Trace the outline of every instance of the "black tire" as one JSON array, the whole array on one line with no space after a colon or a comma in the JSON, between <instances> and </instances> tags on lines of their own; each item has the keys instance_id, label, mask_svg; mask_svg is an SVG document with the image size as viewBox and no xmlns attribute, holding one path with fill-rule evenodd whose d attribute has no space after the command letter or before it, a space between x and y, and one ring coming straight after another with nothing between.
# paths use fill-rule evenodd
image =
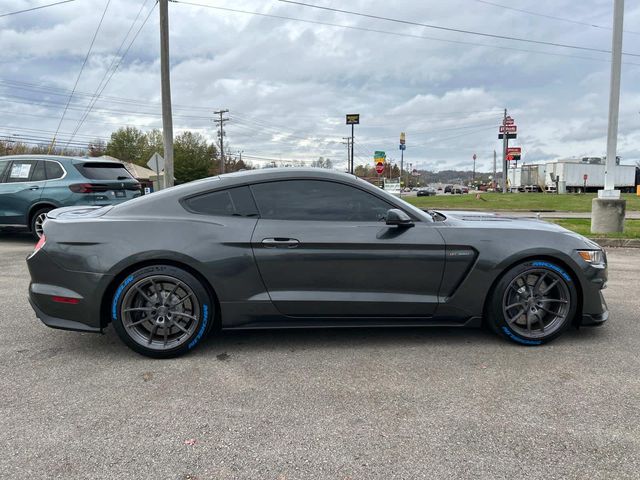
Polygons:
<instances>
[{"instance_id":1,"label":"black tire","mask_svg":"<svg viewBox=\"0 0 640 480\"><path fill-rule=\"evenodd\" d=\"M546 343L558 337L572 324L577 308L578 296L574 279L565 268L550 260L539 259L524 262L508 270L497 283L489 299L487 311L488 315L487 324L499 335L521 345L534 346ZM547 294L540 295L549 287ZM525 311L519 315L521 309Z\"/></svg>"},{"instance_id":2,"label":"black tire","mask_svg":"<svg viewBox=\"0 0 640 480\"><path fill-rule=\"evenodd\" d=\"M29 228L30 226L30 231L32 235L36 241L40 239L41 234L40 227L38 222L41 220L40 216L45 215L54 208L48 207L44 207L35 211L31 216L30 223Z\"/></svg>"},{"instance_id":3,"label":"black tire","mask_svg":"<svg viewBox=\"0 0 640 480\"><path fill-rule=\"evenodd\" d=\"M197 346L209 334L214 322L215 309L212 299L204 286L195 276L177 267L165 265L154 265L142 268L130 274L119 283L111 299L110 316L115 329L122 341L133 350L143 355L154 358L172 358L185 354Z\"/></svg>"}]
</instances>

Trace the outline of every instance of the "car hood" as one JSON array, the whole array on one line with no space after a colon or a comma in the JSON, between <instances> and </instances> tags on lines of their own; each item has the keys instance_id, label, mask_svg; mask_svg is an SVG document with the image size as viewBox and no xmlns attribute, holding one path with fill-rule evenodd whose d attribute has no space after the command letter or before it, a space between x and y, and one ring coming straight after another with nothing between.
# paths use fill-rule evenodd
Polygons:
<instances>
[{"instance_id":1,"label":"car hood","mask_svg":"<svg viewBox=\"0 0 640 480\"><path fill-rule=\"evenodd\" d=\"M455 211L437 210L447 218L447 222L479 228L512 229L532 230L552 232L556 232L584 238L583 236L569 230L556 224L532 218L515 217L511 217L507 214L473 211Z\"/></svg>"}]
</instances>

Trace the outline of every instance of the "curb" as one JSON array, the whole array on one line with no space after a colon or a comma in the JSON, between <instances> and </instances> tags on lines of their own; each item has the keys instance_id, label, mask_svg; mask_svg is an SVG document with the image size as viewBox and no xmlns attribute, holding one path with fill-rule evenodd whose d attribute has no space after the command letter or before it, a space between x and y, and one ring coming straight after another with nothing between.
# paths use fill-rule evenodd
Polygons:
<instances>
[{"instance_id":1,"label":"curb","mask_svg":"<svg viewBox=\"0 0 640 480\"><path fill-rule=\"evenodd\" d=\"M640 239L609 238L587 237L597 243L602 247L617 248L640 248Z\"/></svg>"}]
</instances>

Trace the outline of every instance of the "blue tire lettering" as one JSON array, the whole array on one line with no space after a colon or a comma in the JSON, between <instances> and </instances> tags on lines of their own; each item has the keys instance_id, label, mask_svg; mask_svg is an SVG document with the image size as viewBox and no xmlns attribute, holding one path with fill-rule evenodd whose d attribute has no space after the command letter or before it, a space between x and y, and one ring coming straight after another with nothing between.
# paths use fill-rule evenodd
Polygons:
<instances>
[{"instance_id":1,"label":"blue tire lettering","mask_svg":"<svg viewBox=\"0 0 640 480\"><path fill-rule=\"evenodd\" d=\"M503 330L507 336L513 340L519 343L526 345L541 345L543 341L535 340L529 340L521 338L515 335L505 326L502 326Z\"/></svg>"},{"instance_id":2,"label":"blue tire lettering","mask_svg":"<svg viewBox=\"0 0 640 480\"><path fill-rule=\"evenodd\" d=\"M571 277L561 268L555 265L548 262L538 261L534 262L533 261L533 266L540 267L545 267L555 271L561 275L565 280L569 282L571 281Z\"/></svg>"},{"instance_id":3,"label":"blue tire lettering","mask_svg":"<svg viewBox=\"0 0 640 480\"><path fill-rule=\"evenodd\" d=\"M188 345L188 349L191 349L198 344L202 337L206 328L208 321L208 305L204 303L203 308L203 321L201 326L196 336Z\"/></svg>"},{"instance_id":4,"label":"blue tire lettering","mask_svg":"<svg viewBox=\"0 0 640 480\"><path fill-rule=\"evenodd\" d=\"M117 304L120 297L123 291L133 280L133 275L129 275L118 288L115 294L112 304L112 319L115 320L117 319Z\"/></svg>"}]
</instances>

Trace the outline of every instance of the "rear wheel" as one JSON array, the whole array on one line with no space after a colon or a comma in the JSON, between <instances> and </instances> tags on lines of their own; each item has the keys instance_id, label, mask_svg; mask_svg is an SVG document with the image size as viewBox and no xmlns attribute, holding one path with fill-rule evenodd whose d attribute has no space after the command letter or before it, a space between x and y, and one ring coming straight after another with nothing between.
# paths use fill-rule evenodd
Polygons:
<instances>
[{"instance_id":1,"label":"rear wheel","mask_svg":"<svg viewBox=\"0 0 640 480\"><path fill-rule=\"evenodd\" d=\"M112 301L111 314L114 327L123 342L138 353L155 358L167 358L179 356L194 348L208 333L213 323L213 315L212 302L206 289L198 279L189 273L176 267L164 265L156 265L143 268L126 277L116 290Z\"/></svg>"},{"instance_id":2,"label":"rear wheel","mask_svg":"<svg viewBox=\"0 0 640 480\"><path fill-rule=\"evenodd\" d=\"M497 333L515 342L526 345L540 345L557 337L571 324L576 312L577 292L571 276L559 265L547 260L535 260L523 263L509 270L498 282L490 300L489 311L489 324Z\"/></svg>"},{"instance_id":3,"label":"rear wheel","mask_svg":"<svg viewBox=\"0 0 640 480\"><path fill-rule=\"evenodd\" d=\"M53 209L49 207L44 207L34 212L31 218L30 225L30 230L35 239L38 240L43 234L43 224L46 218L47 213Z\"/></svg>"}]
</instances>

